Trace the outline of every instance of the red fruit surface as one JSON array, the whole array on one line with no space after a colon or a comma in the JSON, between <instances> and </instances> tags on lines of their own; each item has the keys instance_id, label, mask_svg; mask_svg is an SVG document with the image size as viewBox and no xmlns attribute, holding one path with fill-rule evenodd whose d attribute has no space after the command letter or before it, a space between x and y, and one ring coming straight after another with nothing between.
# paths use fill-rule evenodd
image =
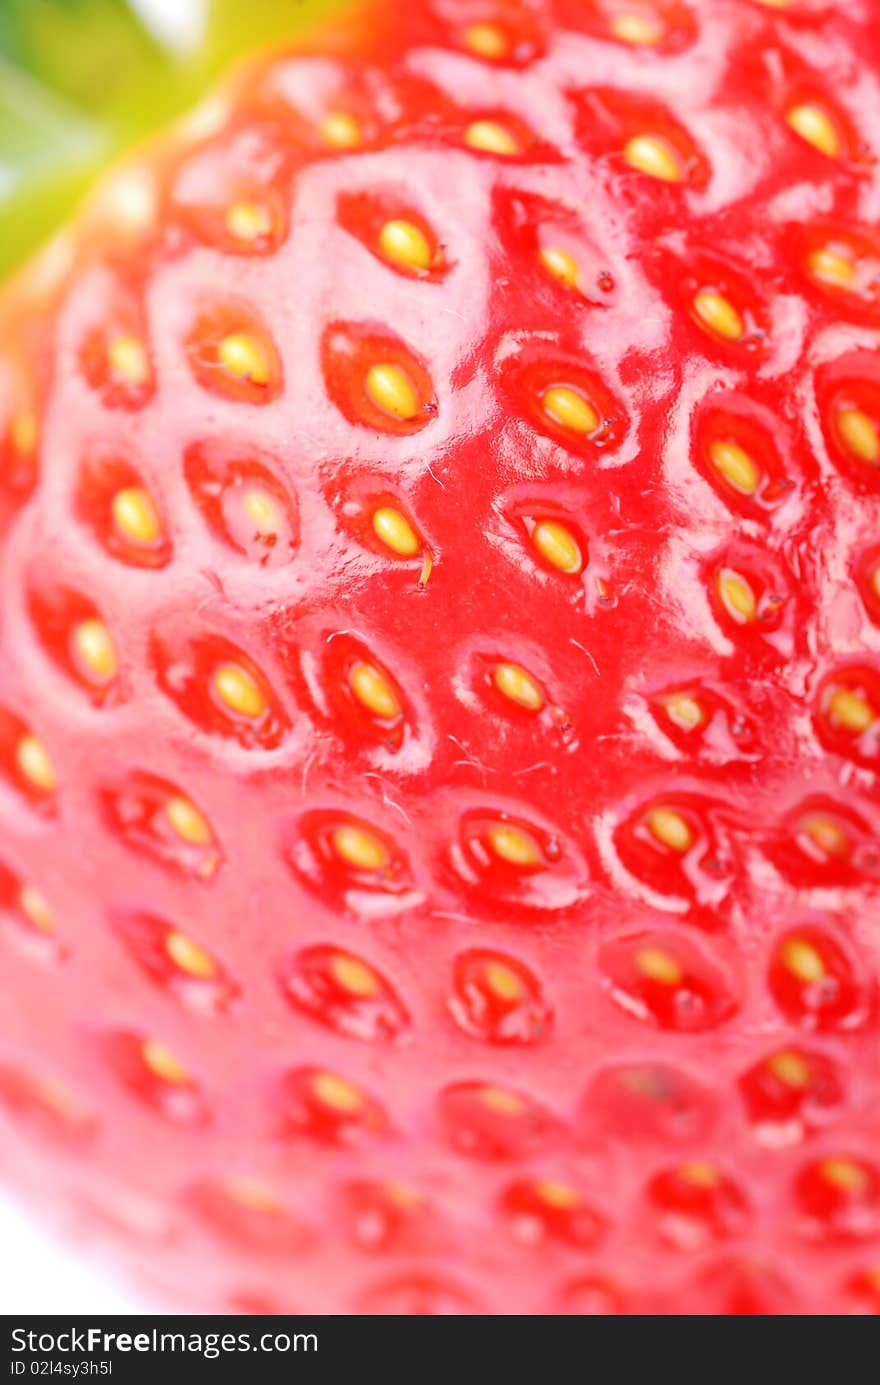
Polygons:
<instances>
[{"instance_id":1,"label":"red fruit surface","mask_svg":"<svg viewBox=\"0 0 880 1385\"><path fill-rule=\"evenodd\" d=\"M545 0L372 4L306 48L259 58L207 107L102 187L83 218L3 300L0 1116L4 1175L96 1252L112 1254L164 1301L188 1308L397 1313L853 1313L880 1306L880 560L880 26L868 0Z\"/></svg>"}]
</instances>

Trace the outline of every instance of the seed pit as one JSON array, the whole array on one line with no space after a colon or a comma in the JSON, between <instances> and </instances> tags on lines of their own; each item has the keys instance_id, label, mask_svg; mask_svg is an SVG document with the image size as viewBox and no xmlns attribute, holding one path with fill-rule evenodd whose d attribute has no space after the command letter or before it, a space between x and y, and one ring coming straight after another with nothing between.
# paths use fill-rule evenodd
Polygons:
<instances>
[{"instance_id":1,"label":"seed pit","mask_svg":"<svg viewBox=\"0 0 880 1385\"><path fill-rule=\"evenodd\" d=\"M518 409L526 399L529 419L539 431L549 436L570 450L597 453L612 451L620 445L627 431L627 422L623 411L606 388L598 374L575 363L542 359L536 356L536 345L531 343L525 353L526 359L504 366L502 377Z\"/></svg>"},{"instance_id":2,"label":"seed pit","mask_svg":"<svg viewBox=\"0 0 880 1385\"><path fill-rule=\"evenodd\" d=\"M137 314L133 313L93 328L86 336L80 349L80 364L86 380L107 408L135 410L142 408L152 396L155 386L153 368L144 330Z\"/></svg>"},{"instance_id":3,"label":"seed pit","mask_svg":"<svg viewBox=\"0 0 880 1385\"><path fill-rule=\"evenodd\" d=\"M180 1057L160 1040L127 1031L117 1031L108 1036L105 1042L108 1059L118 1078L134 1097L164 1119L176 1124L187 1126L202 1126L208 1121L208 1111L201 1091Z\"/></svg>"},{"instance_id":4,"label":"seed pit","mask_svg":"<svg viewBox=\"0 0 880 1385\"><path fill-rule=\"evenodd\" d=\"M160 687L187 717L206 732L236 739L244 748L269 750L280 744L289 728L288 719L264 675L244 651L217 637L206 636L187 643L179 642L174 647L156 642L153 653Z\"/></svg>"},{"instance_id":5,"label":"seed pit","mask_svg":"<svg viewBox=\"0 0 880 1385\"><path fill-rule=\"evenodd\" d=\"M139 772L131 775L127 781L104 790L102 796L103 805L112 829L131 850L147 853L162 863L186 875L207 881L213 878L222 863L223 856L209 821L189 796L169 781Z\"/></svg>"},{"instance_id":6,"label":"seed pit","mask_svg":"<svg viewBox=\"0 0 880 1385\"><path fill-rule=\"evenodd\" d=\"M288 853L291 864L305 880L321 891L333 890L344 898L355 892L392 896L406 894L413 886L407 862L391 836L365 819L343 811L320 810L305 815L300 821Z\"/></svg>"},{"instance_id":7,"label":"seed pit","mask_svg":"<svg viewBox=\"0 0 880 1385\"><path fill-rule=\"evenodd\" d=\"M325 332L322 345L322 361L325 382L330 398L349 421L381 432L404 435L423 429L437 411L437 403L431 381L422 362L400 339L361 324L334 323Z\"/></svg>"},{"instance_id":8,"label":"seed pit","mask_svg":"<svg viewBox=\"0 0 880 1385\"><path fill-rule=\"evenodd\" d=\"M56 771L49 748L22 719L6 708L0 707L0 770L12 786L22 794L32 806L50 814L55 811L58 784Z\"/></svg>"},{"instance_id":9,"label":"seed pit","mask_svg":"<svg viewBox=\"0 0 880 1385\"><path fill-rule=\"evenodd\" d=\"M412 714L404 694L391 672L370 652L357 641L344 634L336 634L325 641L324 686L333 727L338 732L348 733L355 741L379 742L388 749L396 752L403 744L412 720Z\"/></svg>"},{"instance_id":10,"label":"seed pit","mask_svg":"<svg viewBox=\"0 0 880 1385\"><path fill-rule=\"evenodd\" d=\"M852 352L820 370L816 380L816 394L825 438L832 461L841 473L861 489L880 490L880 363L868 352Z\"/></svg>"},{"instance_id":11,"label":"seed pit","mask_svg":"<svg viewBox=\"0 0 880 1385\"><path fill-rule=\"evenodd\" d=\"M38 634L47 653L59 668L89 694L98 706L117 700L121 694L119 656L114 636L94 605L89 599L71 589L46 587L33 589L30 599L30 613Z\"/></svg>"},{"instance_id":12,"label":"seed pit","mask_svg":"<svg viewBox=\"0 0 880 1385\"><path fill-rule=\"evenodd\" d=\"M340 223L348 232L362 242L374 255L400 274L423 279L440 279L449 267L434 231L427 220L403 197L397 197L390 191L383 195L359 193L342 195L339 200L337 212Z\"/></svg>"},{"instance_id":13,"label":"seed pit","mask_svg":"<svg viewBox=\"0 0 880 1385\"><path fill-rule=\"evenodd\" d=\"M41 891L31 883L26 882L0 861L0 918L5 933L11 944L24 955L37 962L58 962L66 955L67 950L58 932L54 911Z\"/></svg>"},{"instance_id":14,"label":"seed pit","mask_svg":"<svg viewBox=\"0 0 880 1385\"><path fill-rule=\"evenodd\" d=\"M283 992L291 1004L325 1026L348 1037L368 1041L387 1041L396 1037L409 1026L409 1016L390 984L373 965L342 948L326 944L318 944L302 950L282 967L280 977Z\"/></svg>"},{"instance_id":15,"label":"seed pit","mask_svg":"<svg viewBox=\"0 0 880 1385\"><path fill-rule=\"evenodd\" d=\"M283 371L280 356L265 327L243 310L231 304L204 312L198 319L187 340L187 354L195 378L206 390L232 400L253 404L268 404L281 395L284 385Z\"/></svg>"},{"instance_id":16,"label":"seed pit","mask_svg":"<svg viewBox=\"0 0 880 1385\"><path fill-rule=\"evenodd\" d=\"M146 913L119 913L114 918L115 931L131 956L153 983L168 993L188 1008L205 1015L216 1015L227 1009L237 994L237 989L212 955L190 935L164 920Z\"/></svg>"},{"instance_id":17,"label":"seed pit","mask_svg":"<svg viewBox=\"0 0 880 1385\"><path fill-rule=\"evenodd\" d=\"M0 1105L31 1132L49 1140L66 1145L80 1145L91 1139L96 1130L96 1120L72 1092L52 1079L47 1079L11 1066L2 1066L0 1070Z\"/></svg>"},{"instance_id":18,"label":"seed pit","mask_svg":"<svg viewBox=\"0 0 880 1385\"><path fill-rule=\"evenodd\" d=\"M385 1136L390 1130L388 1119L380 1105L358 1086L345 1077L333 1071L312 1067L301 1067L288 1072L284 1078L280 1097L282 1109L281 1133L287 1137L306 1136L321 1143L334 1145L358 1143L364 1139Z\"/></svg>"},{"instance_id":19,"label":"seed pit","mask_svg":"<svg viewBox=\"0 0 880 1385\"><path fill-rule=\"evenodd\" d=\"M235 446L224 441L197 444L187 451L185 462L186 478L199 509L212 530L230 547L252 561L268 567L282 566L292 560L299 542L299 521L294 500L269 467L243 447L239 456Z\"/></svg>"},{"instance_id":20,"label":"seed pit","mask_svg":"<svg viewBox=\"0 0 880 1385\"><path fill-rule=\"evenodd\" d=\"M804 1030L830 1032L858 1029L865 1023L871 1003L871 989L844 948L830 932L814 924L805 924L783 934L776 942L768 969L768 983L772 997L786 1018Z\"/></svg>"},{"instance_id":21,"label":"seed pit","mask_svg":"<svg viewBox=\"0 0 880 1385\"><path fill-rule=\"evenodd\" d=\"M274 1256L285 1256L302 1253L310 1244L309 1234L264 1184L251 1179L238 1178L221 1181L204 1181L190 1190L188 1200L192 1208L214 1234L237 1250L247 1253ZM263 1305L258 1305L256 1312L264 1312Z\"/></svg>"},{"instance_id":22,"label":"seed pit","mask_svg":"<svg viewBox=\"0 0 880 1385\"><path fill-rule=\"evenodd\" d=\"M726 390L723 397L714 391L704 399L694 415L692 453L695 466L730 508L750 517L763 518L792 492L793 482L787 472L792 464L781 455L776 439L780 432L778 420L746 397Z\"/></svg>"},{"instance_id":23,"label":"seed pit","mask_svg":"<svg viewBox=\"0 0 880 1385\"><path fill-rule=\"evenodd\" d=\"M477 1081L464 1081L447 1086L439 1094L437 1105L438 1120L443 1138L458 1153L478 1161L495 1162L528 1158L550 1145L558 1133L557 1123L546 1110L517 1091Z\"/></svg>"},{"instance_id":24,"label":"seed pit","mask_svg":"<svg viewBox=\"0 0 880 1385\"><path fill-rule=\"evenodd\" d=\"M810 1131L825 1124L844 1100L844 1089L836 1065L824 1054L795 1045L773 1051L750 1068L739 1079L740 1094L757 1136L778 1145L785 1136L789 1141L801 1139Z\"/></svg>"},{"instance_id":25,"label":"seed pit","mask_svg":"<svg viewBox=\"0 0 880 1385\"><path fill-rule=\"evenodd\" d=\"M841 668L827 676L821 685L815 707L814 720L819 736L828 749L865 765L874 766L880 756L880 673L868 665L849 665Z\"/></svg>"},{"instance_id":26,"label":"seed pit","mask_svg":"<svg viewBox=\"0 0 880 1385\"><path fill-rule=\"evenodd\" d=\"M614 158L656 189L659 184L700 190L707 185L711 172L708 162L688 130L663 106L655 101L609 88L596 88L586 93L579 102L578 131L582 144L595 155Z\"/></svg>"},{"instance_id":27,"label":"seed pit","mask_svg":"<svg viewBox=\"0 0 880 1385\"><path fill-rule=\"evenodd\" d=\"M796 261L805 277L835 309L857 318L873 322L880 321L880 236L865 227L821 222L799 230L794 236L793 249Z\"/></svg>"},{"instance_id":28,"label":"seed pit","mask_svg":"<svg viewBox=\"0 0 880 1385\"><path fill-rule=\"evenodd\" d=\"M688 1074L669 1064L652 1062L637 1063L627 1062L601 1068L589 1083L583 1105L583 1117L590 1134L595 1126L605 1134L611 1134L627 1142L650 1141L666 1147L688 1145L705 1140L714 1128L715 1110L712 1096Z\"/></svg>"},{"instance_id":29,"label":"seed pit","mask_svg":"<svg viewBox=\"0 0 880 1385\"><path fill-rule=\"evenodd\" d=\"M695 1033L715 1029L731 1018L737 1008L737 1002L722 972L691 940L676 934L645 933L607 943L601 949L599 962L603 983L612 999L634 1019L672 1032Z\"/></svg>"},{"instance_id":30,"label":"seed pit","mask_svg":"<svg viewBox=\"0 0 880 1385\"><path fill-rule=\"evenodd\" d=\"M87 463L83 468L77 496L79 518L93 530L102 546L115 557L130 565L152 568L162 567L170 560L172 549L156 499L134 467L121 459L101 458Z\"/></svg>"},{"instance_id":31,"label":"seed pit","mask_svg":"<svg viewBox=\"0 0 880 1385\"><path fill-rule=\"evenodd\" d=\"M552 1010L534 973L520 961L506 954L483 949L471 949L460 954L455 960L453 989L448 1002L449 1010L458 1027L472 1038L499 1045L535 1043L548 1036L552 1023Z\"/></svg>"}]
</instances>

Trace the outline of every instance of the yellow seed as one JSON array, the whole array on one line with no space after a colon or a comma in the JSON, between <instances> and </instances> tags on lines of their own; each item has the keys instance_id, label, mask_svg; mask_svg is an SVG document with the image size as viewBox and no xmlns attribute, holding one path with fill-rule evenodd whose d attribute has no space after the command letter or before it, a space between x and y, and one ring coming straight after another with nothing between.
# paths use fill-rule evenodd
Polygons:
<instances>
[{"instance_id":1,"label":"yellow seed","mask_svg":"<svg viewBox=\"0 0 880 1385\"><path fill-rule=\"evenodd\" d=\"M531 537L534 545L544 560L561 571L570 574L577 574L583 569L583 558L579 544L569 529L560 522L553 520L541 520L535 524Z\"/></svg>"},{"instance_id":2,"label":"yellow seed","mask_svg":"<svg viewBox=\"0 0 880 1385\"><path fill-rule=\"evenodd\" d=\"M790 1050L784 1050L768 1058L766 1066L774 1077L785 1085L797 1090L804 1090L809 1086L811 1079L811 1071L808 1062L799 1054Z\"/></svg>"},{"instance_id":3,"label":"yellow seed","mask_svg":"<svg viewBox=\"0 0 880 1385\"><path fill-rule=\"evenodd\" d=\"M813 250L807 258L808 269L814 278L830 286L846 289L852 288L856 275L856 267L851 258L830 247L826 246Z\"/></svg>"},{"instance_id":4,"label":"yellow seed","mask_svg":"<svg viewBox=\"0 0 880 1385\"><path fill-rule=\"evenodd\" d=\"M785 967L799 980L807 985L821 982L826 975L826 968L820 953L813 944L802 938L794 937L786 940L781 948L780 959Z\"/></svg>"},{"instance_id":5,"label":"yellow seed","mask_svg":"<svg viewBox=\"0 0 880 1385\"><path fill-rule=\"evenodd\" d=\"M53 934L55 930L55 924L52 912L42 893L30 885L25 884L20 889L18 899L20 909L29 921L38 931L48 934Z\"/></svg>"},{"instance_id":6,"label":"yellow seed","mask_svg":"<svg viewBox=\"0 0 880 1385\"><path fill-rule=\"evenodd\" d=\"M465 131L464 138L466 144L473 149L502 156L513 157L521 152L520 143L511 130L498 122L486 119L479 119L470 123Z\"/></svg>"},{"instance_id":7,"label":"yellow seed","mask_svg":"<svg viewBox=\"0 0 880 1385\"><path fill-rule=\"evenodd\" d=\"M281 1210L281 1206L276 1197L261 1185L248 1179L237 1179L225 1185L229 1196L243 1207L254 1212L272 1214L277 1213Z\"/></svg>"},{"instance_id":8,"label":"yellow seed","mask_svg":"<svg viewBox=\"0 0 880 1385\"><path fill-rule=\"evenodd\" d=\"M649 980L673 987L681 985L684 974L680 964L667 950L653 946L646 946L638 949L633 960L639 973Z\"/></svg>"},{"instance_id":9,"label":"yellow seed","mask_svg":"<svg viewBox=\"0 0 880 1385\"><path fill-rule=\"evenodd\" d=\"M624 12L613 15L609 25L612 35L620 41L636 46L650 46L659 42L663 35L663 29L656 19L644 13L631 12Z\"/></svg>"},{"instance_id":10,"label":"yellow seed","mask_svg":"<svg viewBox=\"0 0 880 1385\"><path fill-rule=\"evenodd\" d=\"M244 493L242 500L243 508L255 527L257 533L264 536L276 535L282 526L283 521L277 500L265 490L250 487Z\"/></svg>"},{"instance_id":11,"label":"yellow seed","mask_svg":"<svg viewBox=\"0 0 880 1385\"><path fill-rule=\"evenodd\" d=\"M358 1088L345 1079L331 1072L319 1072L312 1078L312 1090L315 1097L324 1105L341 1113L350 1114L359 1110L363 1105L363 1097Z\"/></svg>"},{"instance_id":12,"label":"yellow seed","mask_svg":"<svg viewBox=\"0 0 880 1385\"><path fill-rule=\"evenodd\" d=\"M386 869L390 862L390 855L386 846L376 835L364 828L351 824L344 824L336 828L332 836L332 844L336 853L346 864L361 870L376 872Z\"/></svg>"},{"instance_id":13,"label":"yellow seed","mask_svg":"<svg viewBox=\"0 0 880 1385\"><path fill-rule=\"evenodd\" d=\"M544 706L544 697L540 686L534 678L517 664L502 663L495 666L492 675L495 686L501 694L527 710L535 712L540 711Z\"/></svg>"},{"instance_id":14,"label":"yellow seed","mask_svg":"<svg viewBox=\"0 0 880 1385\"><path fill-rule=\"evenodd\" d=\"M380 541L400 556L411 557L416 556L420 550L419 538L409 522L401 512L391 507L380 507L374 513L372 519L373 530Z\"/></svg>"},{"instance_id":15,"label":"yellow seed","mask_svg":"<svg viewBox=\"0 0 880 1385\"><path fill-rule=\"evenodd\" d=\"M522 1114L526 1108L523 1099L516 1094L494 1086L485 1086L480 1093L480 1100L491 1111L497 1114L507 1116L514 1116Z\"/></svg>"},{"instance_id":16,"label":"yellow seed","mask_svg":"<svg viewBox=\"0 0 880 1385\"><path fill-rule=\"evenodd\" d=\"M142 385L148 381L150 374L149 361L144 343L139 337L128 334L113 339L108 348L108 361L113 374L127 384Z\"/></svg>"},{"instance_id":17,"label":"yellow seed","mask_svg":"<svg viewBox=\"0 0 880 1385\"><path fill-rule=\"evenodd\" d=\"M273 228L273 219L271 211L265 204L253 201L240 201L230 205L226 213L225 221L228 232L237 240L247 243L253 242L264 236L269 235Z\"/></svg>"},{"instance_id":18,"label":"yellow seed","mask_svg":"<svg viewBox=\"0 0 880 1385\"><path fill-rule=\"evenodd\" d=\"M213 675L213 690L222 703L235 714L257 720L267 712L267 701L257 681L248 671L238 664L227 663L218 666Z\"/></svg>"},{"instance_id":19,"label":"yellow seed","mask_svg":"<svg viewBox=\"0 0 880 1385\"><path fill-rule=\"evenodd\" d=\"M548 247L541 248L539 255L541 263L545 270L567 288L578 288L580 279L580 268L574 256L561 247Z\"/></svg>"},{"instance_id":20,"label":"yellow seed","mask_svg":"<svg viewBox=\"0 0 880 1385\"><path fill-rule=\"evenodd\" d=\"M488 987L501 1000L511 1002L519 1000L523 994L523 986L521 980L511 968L502 963L492 961L487 964L485 970L485 980Z\"/></svg>"},{"instance_id":21,"label":"yellow seed","mask_svg":"<svg viewBox=\"0 0 880 1385\"><path fill-rule=\"evenodd\" d=\"M70 1092L58 1084L45 1081L35 1081L32 1086L33 1093L46 1108L65 1119L76 1120L82 1117L83 1113L79 1104Z\"/></svg>"},{"instance_id":22,"label":"yellow seed","mask_svg":"<svg viewBox=\"0 0 880 1385\"><path fill-rule=\"evenodd\" d=\"M189 844L196 846L206 846L212 843L213 837L210 827L206 819L190 800L180 794L167 799L165 806L165 814L170 826L177 836Z\"/></svg>"},{"instance_id":23,"label":"yellow seed","mask_svg":"<svg viewBox=\"0 0 880 1385\"><path fill-rule=\"evenodd\" d=\"M857 1192L863 1190L868 1184L868 1174L862 1165L851 1159L839 1157L831 1157L823 1160L820 1167L822 1176L826 1181L842 1191L849 1192Z\"/></svg>"},{"instance_id":24,"label":"yellow seed","mask_svg":"<svg viewBox=\"0 0 880 1385\"><path fill-rule=\"evenodd\" d=\"M57 788L57 780L53 764L43 743L31 734L25 734L18 741L15 752L17 766L22 775L35 787L46 793L52 793Z\"/></svg>"},{"instance_id":25,"label":"yellow seed","mask_svg":"<svg viewBox=\"0 0 880 1385\"><path fill-rule=\"evenodd\" d=\"M732 619L739 624L747 624L755 621L758 613L755 595L749 583L738 573L725 569L717 576L716 583L719 598Z\"/></svg>"},{"instance_id":26,"label":"yellow seed","mask_svg":"<svg viewBox=\"0 0 880 1385\"><path fill-rule=\"evenodd\" d=\"M73 634L73 644L75 653L78 659L98 682L109 682L118 674L118 660L114 642L106 625L98 618L87 618L76 625Z\"/></svg>"},{"instance_id":27,"label":"yellow seed","mask_svg":"<svg viewBox=\"0 0 880 1385\"><path fill-rule=\"evenodd\" d=\"M141 1047L141 1055L144 1063L151 1073L162 1081L175 1085L184 1085L190 1082L189 1072L173 1052L160 1041L150 1039L143 1041Z\"/></svg>"},{"instance_id":28,"label":"yellow seed","mask_svg":"<svg viewBox=\"0 0 880 1385\"><path fill-rule=\"evenodd\" d=\"M706 720L705 712L699 701L689 693L674 693L666 696L663 700L663 704L671 720L683 730L690 731L698 728L704 725Z\"/></svg>"},{"instance_id":29,"label":"yellow seed","mask_svg":"<svg viewBox=\"0 0 880 1385\"><path fill-rule=\"evenodd\" d=\"M321 135L325 143L333 148L344 149L353 149L360 145L362 138L360 125L356 118L349 113L337 111L328 113L321 124Z\"/></svg>"},{"instance_id":30,"label":"yellow seed","mask_svg":"<svg viewBox=\"0 0 880 1385\"><path fill-rule=\"evenodd\" d=\"M880 429L875 421L861 409L854 407L840 409L836 415L836 426L842 440L847 449L862 461L872 465L880 464Z\"/></svg>"},{"instance_id":31,"label":"yellow seed","mask_svg":"<svg viewBox=\"0 0 880 1385\"><path fill-rule=\"evenodd\" d=\"M861 734L872 728L876 720L875 712L863 695L849 688L837 687L828 701L828 710L832 718L850 732Z\"/></svg>"},{"instance_id":32,"label":"yellow seed","mask_svg":"<svg viewBox=\"0 0 880 1385\"><path fill-rule=\"evenodd\" d=\"M247 382L262 387L268 383L271 373L269 360L265 352L253 336L245 332L233 332L222 338L218 347L218 360L227 374L238 380Z\"/></svg>"},{"instance_id":33,"label":"yellow seed","mask_svg":"<svg viewBox=\"0 0 880 1385\"><path fill-rule=\"evenodd\" d=\"M375 996L380 988L375 971L365 963L348 954L339 953L334 956L331 965L332 975L341 988L358 997L364 998Z\"/></svg>"},{"instance_id":34,"label":"yellow seed","mask_svg":"<svg viewBox=\"0 0 880 1385\"><path fill-rule=\"evenodd\" d=\"M841 151L840 140L834 124L826 111L817 103L807 102L792 106L785 112L785 119L792 130L819 151L831 158L838 158Z\"/></svg>"},{"instance_id":35,"label":"yellow seed","mask_svg":"<svg viewBox=\"0 0 880 1385\"><path fill-rule=\"evenodd\" d=\"M148 491L141 487L130 487L119 490L114 496L112 503L112 516L116 527L124 537L140 545L147 546L154 544L161 536L161 523L154 503Z\"/></svg>"},{"instance_id":36,"label":"yellow seed","mask_svg":"<svg viewBox=\"0 0 880 1385\"><path fill-rule=\"evenodd\" d=\"M466 29L463 37L465 46L476 56L491 60L503 58L507 53L509 47L507 37L497 26L487 23L475 23Z\"/></svg>"},{"instance_id":37,"label":"yellow seed","mask_svg":"<svg viewBox=\"0 0 880 1385\"><path fill-rule=\"evenodd\" d=\"M680 1173L683 1179L694 1186L705 1188L717 1187L721 1180L720 1171L713 1165L705 1161L690 1161L681 1166Z\"/></svg>"},{"instance_id":38,"label":"yellow seed","mask_svg":"<svg viewBox=\"0 0 880 1385\"><path fill-rule=\"evenodd\" d=\"M684 854L693 846L694 836L685 818L676 810L662 806L651 809L646 818L646 824L649 830L657 840L677 853Z\"/></svg>"},{"instance_id":39,"label":"yellow seed","mask_svg":"<svg viewBox=\"0 0 880 1385\"><path fill-rule=\"evenodd\" d=\"M384 1184L384 1191L391 1202L407 1211L422 1204L424 1199L417 1191L408 1185L398 1182Z\"/></svg>"},{"instance_id":40,"label":"yellow seed","mask_svg":"<svg viewBox=\"0 0 880 1385\"><path fill-rule=\"evenodd\" d=\"M584 435L591 433L599 426L599 416L588 400L576 390L567 386L554 386L545 391L541 399L541 404L545 414L558 425L572 432Z\"/></svg>"},{"instance_id":41,"label":"yellow seed","mask_svg":"<svg viewBox=\"0 0 880 1385\"><path fill-rule=\"evenodd\" d=\"M661 1071L650 1067L631 1066L623 1069L620 1076L620 1083L627 1090L639 1095L660 1101L668 1099L669 1095L668 1084Z\"/></svg>"},{"instance_id":42,"label":"yellow seed","mask_svg":"<svg viewBox=\"0 0 880 1385\"><path fill-rule=\"evenodd\" d=\"M211 957L196 943L183 933L173 930L165 937L165 949L169 958L180 970L197 979L210 979L216 975L217 968Z\"/></svg>"},{"instance_id":43,"label":"yellow seed","mask_svg":"<svg viewBox=\"0 0 880 1385\"><path fill-rule=\"evenodd\" d=\"M509 824L498 823L490 827L487 832L487 840L494 854L505 863L522 868L537 866L543 864L543 856L537 843L532 835Z\"/></svg>"},{"instance_id":44,"label":"yellow seed","mask_svg":"<svg viewBox=\"0 0 880 1385\"><path fill-rule=\"evenodd\" d=\"M643 134L631 137L624 146L623 157L629 166L659 180L672 183L681 181L682 173L680 161L666 141L655 135Z\"/></svg>"},{"instance_id":45,"label":"yellow seed","mask_svg":"<svg viewBox=\"0 0 880 1385\"><path fill-rule=\"evenodd\" d=\"M561 1210L570 1210L577 1206L579 1199L574 1190L567 1185L555 1180L542 1180L535 1181L534 1191L539 1199L553 1208Z\"/></svg>"},{"instance_id":46,"label":"yellow seed","mask_svg":"<svg viewBox=\"0 0 880 1385\"><path fill-rule=\"evenodd\" d=\"M410 221L399 219L387 221L382 227L379 236L379 245L383 256L394 264L406 269L425 270L430 268L433 257L431 245L422 230Z\"/></svg>"},{"instance_id":47,"label":"yellow seed","mask_svg":"<svg viewBox=\"0 0 880 1385\"><path fill-rule=\"evenodd\" d=\"M382 720L396 720L402 713L401 704L392 683L380 670L370 663L361 661L352 668L349 679L351 690L355 697L370 713Z\"/></svg>"},{"instance_id":48,"label":"yellow seed","mask_svg":"<svg viewBox=\"0 0 880 1385\"><path fill-rule=\"evenodd\" d=\"M703 288L694 295L693 302L694 311L700 323L710 331L728 341L739 341L745 333L745 326L742 316L730 300L713 289Z\"/></svg>"},{"instance_id":49,"label":"yellow seed","mask_svg":"<svg viewBox=\"0 0 880 1385\"><path fill-rule=\"evenodd\" d=\"M36 416L33 412L28 410L17 413L12 419L10 431L11 442L16 451L21 454L31 454L36 448L38 437L38 424Z\"/></svg>"},{"instance_id":50,"label":"yellow seed","mask_svg":"<svg viewBox=\"0 0 880 1385\"><path fill-rule=\"evenodd\" d=\"M368 397L382 411L403 421L412 421L418 417L421 407L419 397L411 379L404 369L394 364L379 364L371 367L366 376L365 387Z\"/></svg>"},{"instance_id":51,"label":"yellow seed","mask_svg":"<svg viewBox=\"0 0 880 1385\"><path fill-rule=\"evenodd\" d=\"M749 455L738 443L717 439L711 443L708 450L710 462L718 474L733 488L742 494L750 496L756 493L762 475Z\"/></svg>"},{"instance_id":52,"label":"yellow seed","mask_svg":"<svg viewBox=\"0 0 880 1385\"><path fill-rule=\"evenodd\" d=\"M849 846L849 840L846 832L829 818L817 815L809 817L803 821L802 828L821 851L828 855L844 857L848 854Z\"/></svg>"}]
</instances>

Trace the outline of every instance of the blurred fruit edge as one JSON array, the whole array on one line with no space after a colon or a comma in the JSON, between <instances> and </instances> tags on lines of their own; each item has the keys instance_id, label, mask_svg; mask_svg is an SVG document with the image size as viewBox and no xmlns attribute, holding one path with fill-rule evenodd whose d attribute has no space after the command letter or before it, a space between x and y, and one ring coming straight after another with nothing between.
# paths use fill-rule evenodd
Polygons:
<instances>
[{"instance_id":1,"label":"blurred fruit edge","mask_svg":"<svg viewBox=\"0 0 880 1385\"><path fill-rule=\"evenodd\" d=\"M0 0L0 282L8 277L42 246L87 194L105 168L125 158L126 151L197 104L217 78L236 58L264 44L287 38L348 7L345 0L199 0L142 0L139 6L124 0ZM152 13L186 20L177 43L162 27L147 22Z\"/></svg>"},{"instance_id":2,"label":"blurred fruit edge","mask_svg":"<svg viewBox=\"0 0 880 1385\"><path fill-rule=\"evenodd\" d=\"M0 0L0 287L24 270L86 202L103 177L126 163L141 144L199 104L230 65L260 48L323 27L321 21L354 8L351 0L205 0L143 0L139 7L124 0ZM105 1311L122 1312L136 1303L108 1279L105 1289L59 1248L55 1249L0 1205L0 1223L17 1264L23 1297L3 1290L4 1308L27 1304L38 1280L49 1312L65 1303L72 1312L109 1304ZM174 17L177 34L148 22L157 16Z\"/></svg>"}]
</instances>

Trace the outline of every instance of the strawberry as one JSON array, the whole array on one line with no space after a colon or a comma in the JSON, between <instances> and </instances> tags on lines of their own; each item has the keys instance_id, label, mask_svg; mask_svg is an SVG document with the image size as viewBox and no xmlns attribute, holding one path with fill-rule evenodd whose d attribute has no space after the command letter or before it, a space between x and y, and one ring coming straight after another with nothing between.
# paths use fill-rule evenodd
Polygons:
<instances>
[{"instance_id":1,"label":"strawberry","mask_svg":"<svg viewBox=\"0 0 880 1385\"><path fill-rule=\"evenodd\" d=\"M375 0L309 43L260 56L192 117L104 184L81 217L3 298L2 893L3 973L0 1087L5 1175L171 1303L214 1310L409 1313L876 1313L880 1307L880 1079L878 1073L880 662L880 235L877 230L880 26L862 0L444 0L408 7Z\"/></svg>"}]
</instances>

